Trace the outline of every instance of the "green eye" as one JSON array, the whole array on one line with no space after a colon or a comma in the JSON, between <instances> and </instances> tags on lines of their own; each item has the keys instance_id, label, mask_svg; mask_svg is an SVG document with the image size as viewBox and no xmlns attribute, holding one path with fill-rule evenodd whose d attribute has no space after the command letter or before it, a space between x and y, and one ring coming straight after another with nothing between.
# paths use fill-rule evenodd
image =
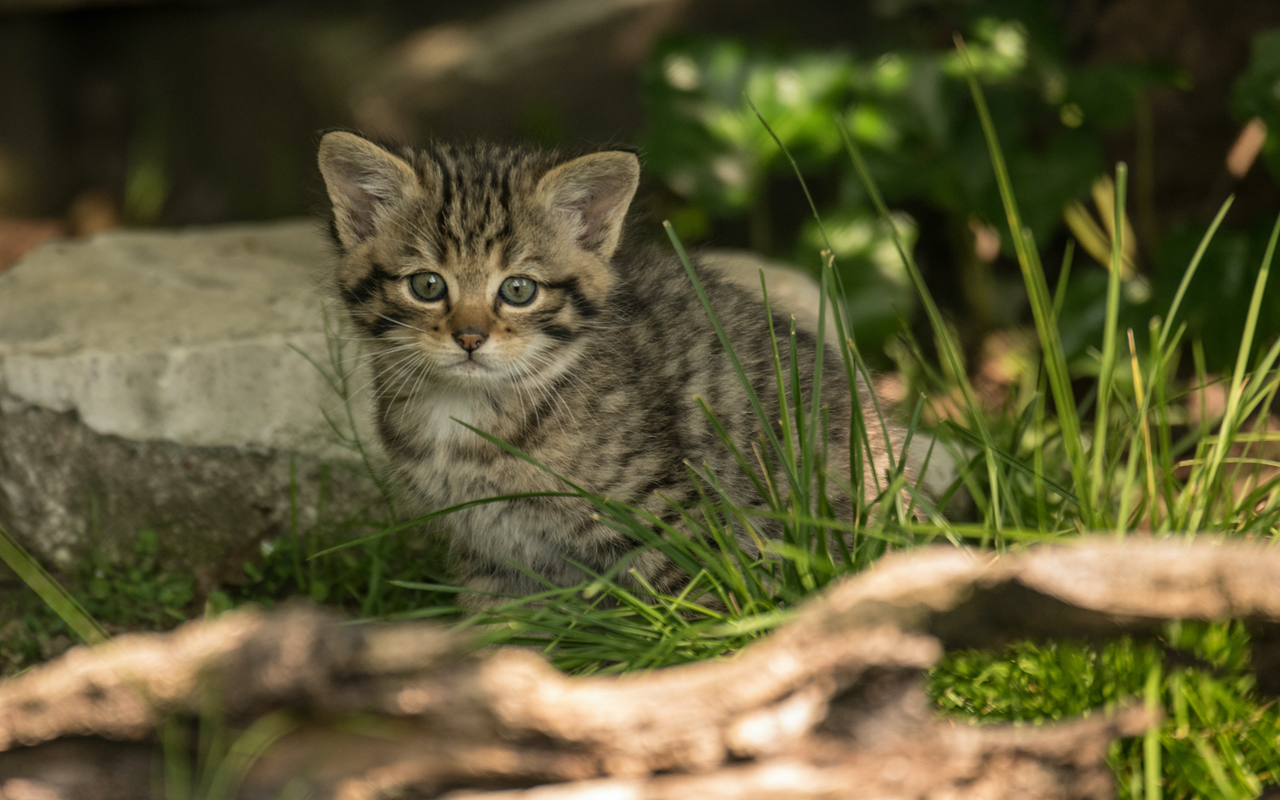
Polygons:
<instances>
[{"instance_id":1,"label":"green eye","mask_svg":"<svg viewBox=\"0 0 1280 800\"><path fill-rule=\"evenodd\" d=\"M500 298L509 304L519 306L526 305L532 301L537 293L537 284L532 279L521 277L509 277L500 286L498 292Z\"/></svg>"},{"instance_id":2,"label":"green eye","mask_svg":"<svg viewBox=\"0 0 1280 800\"><path fill-rule=\"evenodd\" d=\"M416 273L409 277L409 287L414 296L423 301L431 302L442 299L447 292L447 287L443 278L439 274L432 272Z\"/></svg>"}]
</instances>

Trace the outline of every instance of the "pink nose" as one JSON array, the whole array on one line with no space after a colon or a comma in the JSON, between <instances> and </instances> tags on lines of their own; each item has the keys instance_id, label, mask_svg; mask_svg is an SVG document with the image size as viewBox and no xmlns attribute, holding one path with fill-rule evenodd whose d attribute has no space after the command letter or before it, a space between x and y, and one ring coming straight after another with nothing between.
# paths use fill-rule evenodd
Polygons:
<instances>
[{"instance_id":1,"label":"pink nose","mask_svg":"<svg viewBox=\"0 0 1280 800\"><path fill-rule=\"evenodd\" d=\"M474 327L468 327L454 333L454 337L461 348L468 352L472 352L479 348L487 338L487 334Z\"/></svg>"}]
</instances>

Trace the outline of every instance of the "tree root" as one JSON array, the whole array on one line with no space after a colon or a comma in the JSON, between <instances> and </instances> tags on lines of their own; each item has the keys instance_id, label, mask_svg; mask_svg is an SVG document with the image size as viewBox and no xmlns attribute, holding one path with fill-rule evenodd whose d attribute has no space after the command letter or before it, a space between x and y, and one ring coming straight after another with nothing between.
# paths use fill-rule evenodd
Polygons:
<instances>
[{"instance_id":1,"label":"tree root","mask_svg":"<svg viewBox=\"0 0 1280 800\"><path fill-rule=\"evenodd\" d=\"M130 634L96 648L77 647L59 659L0 685L0 800L103 800L151 796L153 778L155 753L160 732L194 719L242 734L218 766L239 781L236 797L308 796L359 800L397 797L553 800L576 798L924 798L1106 798L1113 792L1103 756L1114 737L1138 735L1156 721L1137 705L1056 725L976 726L936 717L920 679L948 647L994 647L1026 637L1108 637L1152 631L1162 620L1239 618L1263 625L1280 622L1280 551L1241 541L1130 540L1090 539L998 557L943 546L886 558L871 570L832 587L771 636L730 658L621 677L564 677L531 652L516 650L473 651L469 637L425 624L351 626L308 606L293 606L274 613L239 611L163 634Z\"/></svg>"}]
</instances>

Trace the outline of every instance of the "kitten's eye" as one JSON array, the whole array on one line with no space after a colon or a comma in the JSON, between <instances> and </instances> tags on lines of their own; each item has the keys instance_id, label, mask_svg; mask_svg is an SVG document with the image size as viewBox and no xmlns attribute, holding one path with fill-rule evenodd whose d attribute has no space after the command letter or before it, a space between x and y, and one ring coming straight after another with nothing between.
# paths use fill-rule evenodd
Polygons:
<instances>
[{"instance_id":1,"label":"kitten's eye","mask_svg":"<svg viewBox=\"0 0 1280 800\"><path fill-rule=\"evenodd\" d=\"M413 294L420 300L429 302L443 299L448 289L442 276L433 272L416 273L409 277L409 286Z\"/></svg>"},{"instance_id":2,"label":"kitten's eye","mask_svg":"<svg viewBox=\"0 0 1280 800\"><path fill-rule=\"evenodd\" d=\"M537 292L537 284L532 279L521 277L509 277L501 284L498 291L500 298L511 305L521 306L526 305L533 300Z\"/></svg>"}]
</instances>

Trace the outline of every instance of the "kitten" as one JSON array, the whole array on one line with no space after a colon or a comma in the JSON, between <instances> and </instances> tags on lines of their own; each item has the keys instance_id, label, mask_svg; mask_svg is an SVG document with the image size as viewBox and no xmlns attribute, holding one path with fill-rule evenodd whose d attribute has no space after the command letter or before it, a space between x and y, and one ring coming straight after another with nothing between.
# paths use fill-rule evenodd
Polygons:
<instances>
[{"instance_id":1,"label":"kitten","mask_svg":"<svg viewBox=\"0 0 1280 800\"><path fill-rule=\"evenodd\" d=\"M611 150L569 159L552 152L480 144L414 149L379 145L351 133L331 132L320 143L319 162L333 208L332 227L341 255L335 282L355 326L366 336L374 375L376 425L395 472L415 497L435 510L496 495L567 490L555 477L478 436L455 419L491 434L591 492L643 507L670 524L680 516L663 497L690 505L697 499L684 464L708 465L737 504L762 506L757 490L694 403L704 397L740 451L750 459L764 432L684 269L670 249L622 243L624 222L639 180L639 159L631 152ZM476 593L527 594L544 589L525 569L559 585L573 585L585 577L575 562L599 574L630 554L632 567L659 590L677 590L688 578L675 564L598 521L593 504L575 497L534 497L473 506L449 517L462 583ZM761 298L699 264L699 277L764 409L777 415L779 406L768 320ZM828 470L845 479L849 475L850 398L839 357L828 351L822 401L829 407ZM868 423L870 458L862 480L868 501L880 495L904 442L899 427L882 427L865 387L858 397ZM812 381L817 339L803 330L798 333L798 371L806 397ZM788 318L773 313L786 365ZM836 508L848 520L852 504L846 497Z\"/></svg>"}]
</instances>

